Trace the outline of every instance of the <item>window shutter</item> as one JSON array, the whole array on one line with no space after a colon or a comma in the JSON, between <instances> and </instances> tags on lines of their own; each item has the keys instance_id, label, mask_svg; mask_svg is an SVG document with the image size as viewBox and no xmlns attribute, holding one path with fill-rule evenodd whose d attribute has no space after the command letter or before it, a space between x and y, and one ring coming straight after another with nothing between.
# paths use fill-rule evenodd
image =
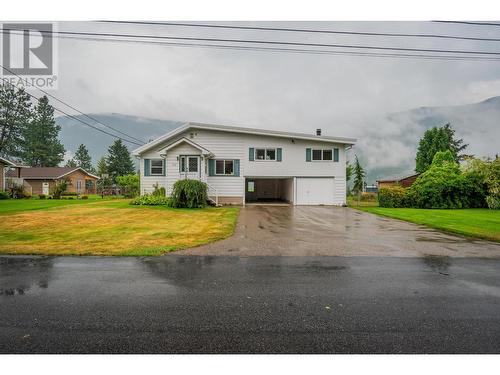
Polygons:
<instances>
[{"instance_id":1,"label":"window shutter","mask_svg":"<svg viewBox=\"0 0 500 375\"><path fill-rule=\"evenodd\" d=\"M306 162L311 162L311 148L306 148Z\"/></svg>"},{"instance_id":2,"label":"window shutter","mask_svg":"<svg viewBox=\"0 0 500 375\"><path fill-rule=\"evenodd\" d=\"M150 176L150 159L144 159L144 176Z\"/></svg>"},{"instance_id":3,"label":"window shutter","mask_svg":"<svg viewBox=\"0 0 500 375\"><path fill-rule=\"evenodd\" d=\"M233 159L234 176L239 177L240 175L240 161L239 159L235 159L234 161Z\"/></svg>"},{"instance_id":4,"label":"window shutter","mask_svg":"<svg viewBox=\"0 0 500 375\"><path fill-rule=\"evenodd\" d=\"M208 159L209 172L209 176L214 176L215 174L215 159Z\"/></svg>"},{"instance_id":5,"label":"window shutter","mask_svg":"<svg viewBox=\"0 0 500 375\"><path fill-rule=\"evenodd\" d=\"M254 161L254 148L249 148L249 161Z\"/></svg>"},{"instance_id":6,"label":"window shutter","mask_svg":"<svg viewBox=\"0 0 500 375\"><path fill-rule=\"evenodd\" d=\"M334 162L338 162L339 160L339 150L338 148L334 148L334 154L333 158Z\"/></svg>"},{"instance_id":7,"label":"window shutter","mask_svg":"<svg viewBox=\"0 0 500 375\"><path fill-rule=\"evenodd\" d=\"M277 148L277 161L280 162L282 161L282 148Z\"/></svg>"}]
</instances>

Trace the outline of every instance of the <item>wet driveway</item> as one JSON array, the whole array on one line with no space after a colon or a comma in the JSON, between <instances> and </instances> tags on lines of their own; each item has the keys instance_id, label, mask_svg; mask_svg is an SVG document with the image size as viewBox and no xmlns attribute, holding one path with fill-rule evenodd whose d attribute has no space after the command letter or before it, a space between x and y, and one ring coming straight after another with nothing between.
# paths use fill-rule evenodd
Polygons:
<instances>
[{"instance_id":1,"label":"wet driveway","mask_svg":"<svg viewBox=\"0 0 500 375\"><path fill-rule=\"evenodd\" d=\"M280 256L377 256L420 257L428 255L435 255L459 257L493 257L500 258L500 244L440 232L431 228L342 207L296 206L248 206L241 209L238 224L234 235L225 240L176 253L186 255Z\"/></svg>"},{"instance_id":2,"label":"wet driveway","mask_svg":"<svg viewBox=\"0 0 500 375\"><path fill-rule=\"evenodd\" d=\"M500 261L495 259L433 257L413 258L383 257L226 257L171 256L151 258L72 257L0 257L0 352L7 353L313 353L500 353Z\"/></svg>"}]
</instances>

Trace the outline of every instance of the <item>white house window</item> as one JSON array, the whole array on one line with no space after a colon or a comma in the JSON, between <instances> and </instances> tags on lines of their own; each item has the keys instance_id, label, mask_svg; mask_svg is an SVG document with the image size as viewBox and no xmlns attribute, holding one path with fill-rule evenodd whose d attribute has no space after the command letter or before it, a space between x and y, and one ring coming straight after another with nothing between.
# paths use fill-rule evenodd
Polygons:
<instances>
[{"instance_id":1,"label":"white house window","mask_svg":"<svg viewBox=\"0 0 500 375\"><path fill-rule=\"evenodd\" d=\"M255 149L255 160L260 160L275 161L277 152L276 153L276 148L259 148Z\"/></svg>"},{"instance_id":2,"label":"white house window","mask_svg":"<svg viewBox=\"0 0 500 375\"><path fill-rule=\"evenodd\" d=\"M313 149L312 152L312 160L315 161L332 161L333 159L333 150L331 149Z\"/></svg>"},{"instance_id":3,"label":"white house window","mask_svg":"<svg viewBox=\"0 0 500 375\"><path fill-rule=\"evenodd\" d=\"M76 183L76 188L78 192L81 192L82 190L82 180L77 180Z\"/></svg>"},{"instance_id":4,"label":"white house window","mask_svg":"<svg viewBox=\"0 0 500 375\"><path fill-rule=\"evenodd\" d=\"M323 160L327 160L329 161L333 160L333 150L329 149L325 150L323 150Z\"/></svg>"},{"instance_id":5,"label":"white house window","mask_svg":"<svg viewBox=\"0 0 500 375\"><path fill-rule=\"evenodd\" d=\"M150 174L153 175L163 175L164 167L164 160L162 159L153 159L152 161L151 159L150 170Z\"/></svg>"},{"instance_id":6,"label":"white house window","mask_svg":"<svg viewBox=\"0 0 500 375\"><path fill-rule=\"evenodd\" d=\"M216 160L216 172L215 170L216 175L233 175L234 173L234 164L233 160Z\"/></svg>"},{"instance_id":7,"label":"white house window","mask_svg":"<svg viewBox=\"0 0 500 375\"><path fill-rule=\"evenodd\" d=\"M312 150L312 160L316 161L323 160L322 157L322 150L319 150L316 149Z\"/></svg>"},{"instance_id":8,"label":"white house window","mask_svg":"<svg viewBox=\"0 0 500 375\"><path fill-rule=\"evenodd\" d=\"M198 172L199 158L196 156L181 156L180 161L180 168L181 172Z\"/></svg>"}]
</instances>

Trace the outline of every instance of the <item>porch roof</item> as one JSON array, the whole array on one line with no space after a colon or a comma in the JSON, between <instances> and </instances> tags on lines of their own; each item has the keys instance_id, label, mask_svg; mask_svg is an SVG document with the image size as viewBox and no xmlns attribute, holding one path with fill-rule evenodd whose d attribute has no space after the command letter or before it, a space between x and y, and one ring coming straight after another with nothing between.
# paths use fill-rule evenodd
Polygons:
<instances>
[{"instance_id":1,"label":"porch roof","mask_svg":"<svg viewBox=\"0 0 500 375\"><path fill-rule=\"evenodd\" d=\"M176 141L172 143L171 143L159 151L164 153L172 149L182 143L186 143L195 148L199 150L200 150L203 155L213 155L213 153L209 150L198 144L184 137Z\"/></svg>"}]
</instances>

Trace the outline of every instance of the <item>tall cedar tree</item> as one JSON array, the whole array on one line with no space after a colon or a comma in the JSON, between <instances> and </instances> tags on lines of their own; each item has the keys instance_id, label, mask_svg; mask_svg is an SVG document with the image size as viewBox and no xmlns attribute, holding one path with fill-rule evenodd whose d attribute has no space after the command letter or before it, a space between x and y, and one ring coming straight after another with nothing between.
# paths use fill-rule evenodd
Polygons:
<instances>
[{"instance_id":1,"label":"tall cedar tree","mask_svg":"<svg viewBox=\"0 0 500 375\"><path fill-rule=\"evenodd\" d=\"M127 148L123 143L121 139L117 139L108 149L108 156L106 160L109 175L115 180L117 176L122 176L135 173L134 165L129 152Z\"/></svg>"},{"instance_id":2,"label":"tall cedar tree","mask_svg":"<svg viewBox=\"0 0 500 375\"><path fill-rule=\"evenodd\" d=\"M74 159L70 159L66 162L65 166L67 167L76 168L78 167L77 163Z\"/></svg>"},{"instance_id":3,"label":"tall cedar tree","mask_svg":"<svg viewBox=\"0 0 500 375\"><path fill-rule=\"evenodd\" d=\"M355 162L353 170L354 178L353 187L353 191L356 195L357 193L358 201L358 205L360 200L364 182L365 172L363 168L361 166L358 159L357 155L355 155Z\"/></svg>"},{"instance_id":4,"label":"tall cedar tree","mask_svg":"<svg viewBox=\"0 0 500 375\"><path fill-rule=\"evenodd\" d=\"M102 177L103 175L108 174L108 170L105 157L101 157L97 164L97 172L98 176Z\"/></svg>"},{"instance_id":5,"label":"tall cedar tree","mask_svg":"<svg viewBox=\"0 0 500 375\"><path fill-rule=\"evenodd\" d=\"M93 173L95 172L92 163L91 157L88 150L84 144L80 144L75 154L74 159L75 162L78 167L82 168L88 172Z\"/></svg>"},{"instance_id":6,"label":"tall cedar tree","mask_svg":"<svg viewBox=\"0 0 500 375\"><path fill-rule=\"evenodd\" d=\"M416 166L415 171L418 173L423 173L429 168L432 163L434 157L437 152L443 152L449 150L451 151L456 162L458 162L462 156L460 153L469 145L464 143L463 139L454 139L455 131L449 123L444 126L442 127L434 127L427 130L421 140L420 140L416 157Z\"/></svg>"},{"instance_id":7,"label":"tall cedar tree","mask_svg":"<svg viewBox=\"0 0 500 375\"><path fill-rule=\"evenodd\" d=\"M23 130L31 120L31 105L30 96L22 89L18 89L9 85L0 85L0 155L8 157L19 157L22 149Z\"/></svg>"},{"instance_id":8,"label":"tall cedar tree","mask_svg":"<svg viewBox=\"0 0 500 375\"><path fill-rule=\"evenodd\" d=\"M54 117L54 108L49 104L48 97L44 96L39 99L33 114L33 120L23 130L23 142L21 156L24 163L33 167L55 167L64 160L64 147L58 138L61 127L56 124Z\"/></svg>"}]
</instances>

